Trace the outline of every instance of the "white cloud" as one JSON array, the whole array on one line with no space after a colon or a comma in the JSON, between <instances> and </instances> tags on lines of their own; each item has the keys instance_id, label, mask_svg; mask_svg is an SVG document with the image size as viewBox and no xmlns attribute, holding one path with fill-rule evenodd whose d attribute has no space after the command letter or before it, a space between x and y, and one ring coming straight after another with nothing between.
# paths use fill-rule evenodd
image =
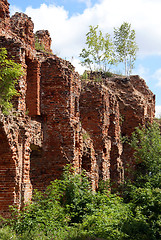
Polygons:
<instances>
[{"instance_id":1,"label":"white cloud","mask_svg":"<svg viewBox=\"0 0 161 240\"><path fill-rule=\"evenodd\" d=\"M145 79L146 79L146 82L148 80L149 76L149 72L150 72L149 68L144 67L142 64L138 64L140 65L135 69L133 70L133 74L139 75L141 77Z\"/></svg>"},{"instance_id":2,"label":"white cloud","mask_svg":"<svg viewBox=\"0 0 161 240\"><path fill-rule=\"evenodd\" d=\"M159 69L153 74L153 78L157 80L158 81L157 86L160 86L161 88L161 68Z\"/></svg>"},{"instance_id":3,"label":"white cloud","mask_svg":"<svg viewBox=\"0 0 161 240\"><path fill-rule=\"evenodd\" d=\"M82 15L77 15L70 18L68 16L68 12L62 7L58 7L54 5L51 5L47 6L46 4L42 4L39 9L33 9L30 7L27 8L25 13L31 17L34 23L35 27L35 31L37 30L44 29L48 29L50 33L52 40L52 48L54 53L59 52L61 57L69 59L73 56L74 57L78 56L81 51L83 47L84 37L86 33L88 30L88 26L89 25L85 24L85 19L82 19Z\"/></svg>"},{"instance_id":4,"label":"white cloud","mask_svg":"<svg viewBox=\"0 0 161 240\"><path fill-rule=\"evenodd\" d=\"M140 50L140 54L152 54L157 53L161 54L161 32L157 30L160 29L161 16L160 12L161 6L161 1L157 0L131 0L133 1L125 0L112 0L103 0L98 4L96 4L92 7L86 8L84 12L75 16L68 18L68 12L61 7L57 7L53 5L42 4L39 9L26 8L26 13L31 16L35 23L35 28L40 28L44 27L49 28L52 35L53 41L56 45L60 46L65 43L66 43L62 50L64 50L64 48L73 49L73 45L78 47L80 50L80 44L84 37L89 25L99 25L104 31L113 33L113 27L119 27L123 21L131 22L132 26L136 31L137 40ZM85 1L86 3L89 1L82 0L78 1Z\"/></svg>"},{"instance_id":5,"label":"white cloud","mask_svg":"<svg viewBox=\"0 0 161 240\"><path fill-rule=\"evenodd\" d=\"M22 10L20 8L13 5L10 5L10 16L11 16L16 12L22 12Z\"/></svg>"},{"instance_id":6,"label":"white cloud","mask_svg":"<svg viewBox=\"0 0 161 240\"><path fill-rule=\"evenodd\" d=\"M156 110L155 117L157 118L161 118L161 106L156 106L155 109Z\"/></svg>"},{"instance_id":7,"label":"white cloud","mask_svg":"<svg viewBox=\"0 0 161 240\"><path fill-rule=\"evenodd\" d=\"M118 27L125 21L126 21L132 24L132 28L136 31L136 39L140 50L139 54L143 56L154 54L161 54L161 33L160 29L161 17L160 11L161 7L161 1L159 0L112 0L99 0L98 3L91 7L90 0L76 0L84 2L88 5L82 14L76 14L70 17L68 12L62 7L51 4L53 5L42 4L39 8L35 9L28 7L25 12L27 14L31 17L35 25L35 30L48 29L51 35L53 52L59 52L61 57L71 59L71 57L78 58L79 55L85 43L85 36L88 31L90 25L99 25L103 32L113 34L113 27Z\"/></svg>"},{"instance_id":8,"label":"white cloud","mask_svg":"<svg viewBox=\"0 0 161 240\"><path fill-rule=\"evenodd\" d=\"M69 60L75 68L76 72L79 72L79 74L83 74L83 73L86 69L86 67L81 66L80 61L78 58L71 58L73 59L69 59Z\"/></svg>"}]
</instances>

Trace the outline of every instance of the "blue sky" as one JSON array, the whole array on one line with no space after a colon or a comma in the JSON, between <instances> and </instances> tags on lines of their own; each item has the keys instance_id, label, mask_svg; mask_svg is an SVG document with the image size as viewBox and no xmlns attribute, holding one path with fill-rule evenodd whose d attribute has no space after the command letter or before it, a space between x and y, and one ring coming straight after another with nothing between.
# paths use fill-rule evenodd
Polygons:
<instances>
[{"instance_id":1,"label":"blue sky","mask_svg":"<svg viewBox=\"0 0 161 240\"><path fill-rule=\"evenodd\" d=\"M11 15L16 11L20 11L24 12L31 17L35 25L35 30L48 29L51 35L52 41L52 48L54 53L61 57L71 61L76 68L77 71L81 73L83 70L80 65L78 57L81 51L85 46L85 36L89 29L89 24L94 26L99 25L102 32L111 34L112 35L114 27L118 27L125 21L131 24L136 33L136 39L139 49L133 74L138 74L146 80L147 84L156 96L156 115L161 117L161 32L160 28L161 24L161 16L160 12L161 8L161 0L81 0L29 0L25 1L19 0L9 0ZM119 70L123 73L123 69L120 68Z\"/></svg>"},{"instance_id":2,"label":"blue sky","mask_svg":"<svg viewBox=\"0 0 161 240\"><path fill-rule=\"evenodd\" d=\"M73 15L74 14L80 13L80 15L84 11L86 7L90 7L94 6L94 4L101 2L97 0L91 0L93 1L87 0L33 0L35 1L31 0L24 1L20 0L9 0L9 2L12 6L16 6L24 12L25 12L26 8L30 6L33 8L39 8L41 4L46 3L44 4L49 5L53 4L58 7L59 6L63 6L65 10L67 10L69 14L69 17Z\"/></svg>"}]
</instances>

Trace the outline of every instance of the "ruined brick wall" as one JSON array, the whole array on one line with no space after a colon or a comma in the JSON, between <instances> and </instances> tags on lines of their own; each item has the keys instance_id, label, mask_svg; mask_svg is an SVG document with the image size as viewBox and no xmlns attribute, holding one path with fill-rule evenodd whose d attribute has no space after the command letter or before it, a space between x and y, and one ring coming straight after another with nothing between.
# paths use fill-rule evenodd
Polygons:
<instances>
[{"instance_id":1,"label":"ruined brick wall","mask_svg":"<svg viewBox=\"0 0 161 240\"><path fill-rule=\"evenodd\" d=\"M106 79L104 84L111 89L112 93L116 95L118 102L119 106L120 122L121 133L121 137L127 137L131 136L131 134L139 124L143 125L147 122L152 122L155 115L155 96L149 89L146 84L144 80L137 75L130 77L130 80L127 80L124 76L124 78L117 76L114 78L109 78L107 81ZM124 176L132 176L133 169L132 169L135 165L133 155L133 151L126 142L123 145L123 151L121 155L121 158L123 162L124 170ZM129 166L131 166L131 172L130 171Z\"/></svg>"},{"instance_id":2,"label":"ruined brick wall","mask_svg":"<svg viewBox=\"0 0 161 240\"><path fill-rule=\"evenodd\" d=\"M90 136L89 132L82 128L82 136L83 146L81 159L80 164L80 168L85 170L87 175L91 181L93 191L94 189L95 191L98 187L98 179L99 181L98 174L98 166L96 157L96 153L94 147L93 141Z\"/></svg>"},{"instance_id":3,"label":"ruined brick wall","mask_svg":"<svg viewBox=\"0 0 161 240\"><path fill-rule=\"evenodd\" d=\"M9 4L7 0L0 0L0 34L3 34L4 31L8 30L10 26L10 22L9 9Z\"/></svg>"},{"instance_id":4,"label":"ruined brick wall","mask_svg":"<svg viewBox=\"0 0 161 240\"><path fill-rule=\"evenodd\" d=\"M60 59L56 57L48 57L46 61L42 62L41 69L41 111L43 122L43 135L42 158L40 163L39 161L36 168L39 169L35 177L35 184L41 188L43 188L50 183L50 181L60 176L65 165L73 162L75 167L79 167L78 161L79 157L79 131L80 133L79 124L79 108L80 81L72 66L67 62ZM32 162L35 162L34 158Z\"/></svg>"},{"instance_id":5,"label":"ruined brick wall","mask_svg":"<svg viewBox=\"0 0 161 240\"><path fill-rule=\"evenodd\" d=\"M9 115L6 119L0 111L0 144L1 142L0 149L0 184L1 188L0 193L0 213L7 217L9 213L9 205L14 204L18 205L20 209L23 205L23 203L31 199L32 192L32 188L29 175L30 165L29 156L30 158L30 132L29 119L22 115L16 116L16 112Z\"/></svg>"},{"instance_id":6,"label":"ruined brick wall","mask_svg":"<svg viewBox=\"0 0 161 240\"><path fill-rule=\"evenodd\" d=\"M94 147L96 156L96 166L94 167L98 169L97 181L101 179L106 180L111 179L121 181L123 178L122 162L120 158L122 151L122 145L120 139L119 111L118 103L115 96L111 92L105 85L97 83L89 82L86 84L85 82L80 98L80 115L82 126L88 133L93 142Z\"/></svg>"},{"instance_id":7,"label":"ruined brick wall","mask_svg":"<svg viewBox=\"0 0 161 240\"><path fill-rule=\"evenodd\" d=\"M93 141L94 148L96 152L97 166L99 173L99 177L104 179L105 180L109 178L109 164L110 146L111 142L109 138L108 139L109 117L109 95L105 88L101 85L93 83L88 83L86 87L84 87L81 93L80 102L80 117L82 125L82 126L87 132L90 136ZM105 173L103 172L106 171Z\"/></svg>"},{"instance_id":8,"label":"ruined brick wall","mask_svg":"<svg viewBox=\"0 0 161 240\"><path fill-rule=\"evenodd\" d=\"M51 47L51 39L48 30L41 30L36 33L36 37L40 44L44 45L44 49L35 50L35 36L33 32L34 25L31 19L26 14L20 13L16 13L10 20L9 13L9 3L5 0L0 0L0 47L5 47L8 51L8 58L14 56L14 60L22 65L25 74L19 78L16 88L20 94L12 100L16 111L10 113L8 117L0 113L0 215L9 216L8 207L11 204L17 204L20 209L32 196L32 190L36 188L43 191L50 182L50 181L60 177L64 166L69 163L72 163L78 173L84 168L92 182L92 186L93 190L97 189L99 180L112 180L116 185L128 175L127 169L129 164L134 165L132 155L132 151L127 144L122 142L122 137L126 136L130 136L135 127L140 123L144 124L148 121L152 121L154 116L155 98L153 94L146 85L144 80L137 76L131 76L129 80L119 76L115 76L108 78L100 74L99 78L100 82L96 82L95 74L87 81L81 81L73 66L67 61L63 60L52 54Z\"/></svg>"},{"instance_id":9,"label":"ruined brick wall","mask_svg":"<svg viewBox=\"0 0 161 240\"><path fill-rule=\"evenodd\" d=\"M7 197L12 192L11 203L16 203L20 208L24 202L31 198L33 188L43 189L54 179L60 176L63 168L68 163L73 163L75 167L79 168L79 164L81 153L80 138L81 140L79 116L79 96L81 87L79 77L75 72L73 66L68 62L60 59L49 53L51 42L48 31L41 31L47 38L42 40L46 43L46 48L47 52L39 51L37 52L34 47L34 43L33 24L30 18L26 15L22 13L16 13L10 20L11 26L10 31L0 35L0 46L5 47L8 51L8 55L11 59L14 55L14 60L22 65L24 69L24 75L19 79L17 87L19 95L13 102L14 106L17 110L17 114L14 123L13 119L9 120L9 115L7 118L15 127L14 139L5 151L13 148L16 153L16 160L14 160L15 154L11 152L8 158L19 168L14 167L14 176L12 173L13 188L9 191ZM0 212L7 216L7 209L5 211L1 200L0 207ZM5 132L1 137L0 141L4 142L5 137L7 140L9 132ZM20 122L24 119L24 123L27 116L28 122L23 130ZM7 156L5 162L7 168L11 168L7 161ZM0 197L4 200L3 195L3 191L0 191ZM11 130L12 126L8 123L8 129ZM6 123L2 121L3 128ZM5 177L8 178L7 173L5 171ZM23 154L28 153L27 157ZM46 42L48 37L48 45ZM27 139L23 136L28 136ZM6 209L8 208L6 203Z\"/></svg>"},{"instance_id":10,"label":"ruined brick wall","mask_svg":"<svg viewBox=\"0 0 161 240\"><path fill-rule=\"evenodd\" d=\"M33 30L34 29L34 25L31 19L26 14L22 13L15 13L11 18L10 23L11 21L11 28L12 32L16 34L17 38L18 37L26 43L30 45L32 47L34 47L35 41Z\"/></svg>"},{"instance_id":11,"label":"ruined brick wall","mask_svg":"<svg viewBox=\"0 0 161 240\"><path fill-rule=\"evenodd\" d=\"M40 30L36 32L35 35L35 39L40 46L47 52L52 53L51 46L51 40L50 35L48 31L49 30Z\"/></svg>"},{"instance_id":12,"label":"ruined brick wall","mask_svg":"<svg viewBox=\"0 0 161 240\"><path fill-rule=\"evenodd\" d=\"M26 113L29 107L29 114L33 116L40 114L40 76L39 71L40 69L36 54L34 47L34 43L33 24L30 18L29 18L24 14L17 14L10 19L7 13L9 13L7 1L0 1L0 6L4 8L2 2L6 2L6 14L4 14L5 21L9 21L8 26L0 26L0 47L5 47L8 51L8 58L14 58L14 61L20 63L24 69L24 74L18 81L17 89L19 93L19 96L14 98L13 102L16 112L11 112L8 116L4 116L0 111L0 123L1 127L0 132L0 183L1 187L0 194L0 214L7 217L9 214L9 204L16 204L20 209L25 202L32 198L32 187L30 177L30 156L31 148L30 146L32 141L37 142L36 139L36 129L35 125ZM32 64L32 71L31 68L31 62Z\"/></svg>"},{"instance_id":13,"label":"ruined brick wall","mask_svg":"<svg viewBox=\"0 0 161 240\"><path fill-rule=\"evenodd\" d=\"M138 76L131 76L129 80L124 77L117 76L106 78L104 76L100 82L96 81L97 77L91 74L91 79L84 81L80 98L80 117L82 126L88 133L93 142L95 152L97 161L96 162L96 168L98 168L98 174L97 179L103 179L105 180L110 179L113 184L116 185L126 177L132 178L132 172L135 165L132 150L127 143L122 141L123 138L132 136L131 134L139 124L145 124L147 121L152 122L155 114L155 96L148 88L144 80Z\"/></svg>"}]
</instances>

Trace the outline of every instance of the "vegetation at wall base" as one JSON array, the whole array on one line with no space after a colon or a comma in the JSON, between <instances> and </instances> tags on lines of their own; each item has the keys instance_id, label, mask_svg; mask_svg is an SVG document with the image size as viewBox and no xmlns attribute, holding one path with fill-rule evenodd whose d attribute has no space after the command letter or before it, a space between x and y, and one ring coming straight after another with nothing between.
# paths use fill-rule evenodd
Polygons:
<instances>
[{"instance_id":1,"label":"vegetation at wall base","mask_svg":"<svg viewBox=\"0 0 161 240\"><path fill-rule=\"evenodd\" d=\"M51 239L58 240L90 240L94 239L109 240L157 240L161 239L161 193L160 178L161 156L161 137L158 124L150 124L145 127L138 127L134 133L129 144L134 148L135 152L134 156L135 160L138 165L136 169L135 181L131 182L129 181L124 183L121 190L122 197L111 193L109 189L109 182L102 182L101 186L97 192L93 192L85 171L77 175L74 170L70 165L65 167L62 179L53 181L44 193L36 191L32 202L27 204L22 211L18 212L16 208L12 206L12 215L11 219L3 221L0 228L0 239L5 240L11 239L18 240L39 240L47 240Z\"/></svg>"}]
</instances>

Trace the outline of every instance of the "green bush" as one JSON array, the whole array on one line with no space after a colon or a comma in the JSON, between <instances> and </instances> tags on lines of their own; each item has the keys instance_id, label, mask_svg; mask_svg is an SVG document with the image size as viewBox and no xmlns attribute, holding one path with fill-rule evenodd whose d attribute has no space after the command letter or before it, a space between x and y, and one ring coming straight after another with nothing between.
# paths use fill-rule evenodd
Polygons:
<instances>
[{"instance_id":1,"label":"green bush","mask_svg":"<svg viewBox=\"0 0 161 240\"><path fill-rule=\"evenodd\" d=\"M35 37L35 48L38 52L38 50L45 51L45 49L44 45L40 43L37 37Z\"/></svg>"},{"instance_id":2,"label":"green bush","mask_svg":"<svg viewBox=\"0 0 161 240\"><path fill-rule=\"evenodd\" d=\"M17 81L23 73L23 71L21 65L16 63L12 60L9 60L7 57L7 51L5 48L1 48L0 51L0 107L1 107L4 114L8 114L9 111L13 106L11 102L11 101L13 97L14 96L18 95L17 91L15 88Z\"/></svg>"},{"instance_id":3,"label":"green bush","mask_svg":"<svg viewBox=\"0 0 161 240\"><path fill-rule=\"evenodd\" d=\"M36 190L32 203L28 204L22 211L18 212L16 208L13 208L12 213L12 218L10 221L10 225L15 232L24 239L26 235L30 239L36 239L38 234L44 239L66 239L84 239L88 236L95 237L103 237L107 239L118 239L126 234L122 230L123 222L128 218L130 210L129 206L124 204L123 203L120 197L115 196L108 191L95 193L92 190L89 180L86 176L85 172L78 174L76 174L74 169L70 167L66 167L64 171L63 178L62 180L54 180L44 193L37 192Z\"/></svg>"},{"instance_id":4,"label":"green bush","mask_svg":"<svg viewBox=\"0 0 161 240\"><path fill-rule=\"evenodd\" d=\"M136 128L136 130L132 135L132 139L130 144L134 149L134 154L136 165L136 173L135 180L134 184L138 187L144 187L148 186L154 187L161 188L161 137L159 125L156 123L152 123L154 124L149 124L145 127L140 127Z\"/></svg>"},{"instance_id":5,"label":"green bush","mask_svg":"<svg viewBox=\"0 0 161 240\"><path fill-rule=\"evenodd\" d=\"M121 194L122 198L114 194L110 193L109 182L101 182L100 190L96 192L92 191L90 182L85 171L78 174L71 166L67 166L64 170L62 179L53 181L44 193L35 192L32 202L26 206L22 211L18 212L16 208L13 208L13 216L8 222L8 226L2 226L0 232L0 239L5 240L9 235L8 239L22 239L26 240L30 239L34 239L78 240L83 240L100 238L106 240L156 240L161 239L161 191L160 184L156 188L160 174L160 135L157 124L149 125L145 128L138 127L133 135L130 145L134 147L135 152L134 156L138 165L143 162L144 169L136 167L136 181L131 183L124 183Z\"/></svg>"},{"instance_id":6,"label":"green bush","mask_svg":"<svg viewBox=\"0 0 161 240\"><path fill-rule=\"evenodd\" d=\"M124 223L129 217L132 214L129 206L124 204L123 203L120 197L118 197L109 193L109 195L101 194L98 193L96 196L97 201L97 205L95 205L95 210L93 214L84 217L84 220L82 225L84 230L88 230L87 231L90 236L100 237L99 238L114 240L119 239L124 239L125 236L126 238L126 232L125 234L122 230Z\"/></svg>"}]
</instances>

